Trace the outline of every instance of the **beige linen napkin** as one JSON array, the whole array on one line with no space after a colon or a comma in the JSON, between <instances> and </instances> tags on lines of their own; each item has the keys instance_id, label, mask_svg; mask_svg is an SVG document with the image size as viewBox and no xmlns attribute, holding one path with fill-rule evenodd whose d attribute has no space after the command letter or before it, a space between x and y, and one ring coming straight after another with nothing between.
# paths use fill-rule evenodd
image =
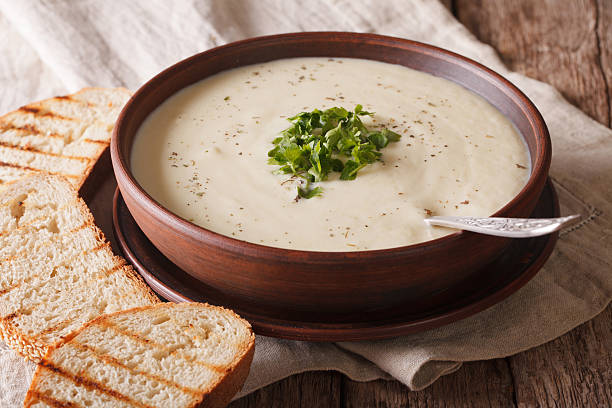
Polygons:
<instances>
[{"instance_id":1,"label":"beige linen napkin","mask_svg":"<svg viewBox=\"0 0 612 408\"><path fill-rule=\"evenodd\" d=\"M472 317L438 329L388 340L344 343L313 343L288 341L258 336L253 367L240 396L295 373L311 370L339 370L357 381L394 377L414 389L426 387L441 375L454 371L465 361L507 356L549 341L591 318L604 309L612 296L612 221L602 214L612 213L612 131L590 119L568 103L550 86L507 71L492 49L480 43L436 1L360 1L352 0L293 2L278 0L165 2L161 1L45 2L23 0L0 3L0 86L0 111L6 111L33 100L73 91L84 86L126 86L134 90L163 68L185 57L217 45L252 36L284 32L312 30L336 30L379 33L414 39L447 48L479 61L508 77L532 99L544 115L553 139L553 162L551 171L560 199L563 214L580 213L586 217L582 224L563 234L553 255L545 267L529 284L505 301ZM0 342L0 407L20 406L35 365L23 362Z\"/></svg>"}]
</instances>

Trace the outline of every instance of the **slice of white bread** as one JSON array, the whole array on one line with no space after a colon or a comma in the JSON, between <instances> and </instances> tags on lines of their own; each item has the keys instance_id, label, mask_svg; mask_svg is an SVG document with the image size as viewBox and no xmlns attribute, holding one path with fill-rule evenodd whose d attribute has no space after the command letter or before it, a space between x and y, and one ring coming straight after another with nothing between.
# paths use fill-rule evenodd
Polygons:
<instances>
[{"instance_id":1,"label":"slice of white bread","mask_svg":"<svg viewBox=\"0 0 612 408\"><path fill-rule=\"evenodd\" d=\"M254 351L254 335L249 324L231 311L219 307L198 303L164 303L153 306L137 308L99 317L84 326L50 349L38 366L24 403L24 407L224 407L242 386L248 374Z\"/></svg>"},{"instance_id":2,"label":"slice of white bread","mask_svg":"<svg viewBox=\"0 0 612 408\"><path fill-rule=\"evenodd\" d=\"M49 347L86 322L101 315L140 306L150 305L160 302L124 259L113 255L110 245L96 226L89 210L70 183L65 179L57 176L37 174L6 184L4 190L0 192L0 338L10 347L30 360L37 361L43 357Z\"/></svg>"},{"instance_id":3,"label":"slice of white bread","mask_svg":"<svg viewBox=\"0 0 612 408\"><path fill-rule=\"evenodd\" d=\"M64 175L77 189L82 186L97 160L109 146L112 129L120 111L131 95L128 90L121 88L86 88L74 94L57 97L29 104L0 117L0 185L33 173L41 173Z\"/></svg>"}]
</instances>

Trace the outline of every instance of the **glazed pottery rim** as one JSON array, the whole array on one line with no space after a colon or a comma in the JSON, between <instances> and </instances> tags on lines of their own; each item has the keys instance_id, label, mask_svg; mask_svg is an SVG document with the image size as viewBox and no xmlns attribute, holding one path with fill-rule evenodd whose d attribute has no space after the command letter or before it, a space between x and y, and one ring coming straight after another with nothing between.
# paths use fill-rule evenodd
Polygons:
<instances>
[{"instance_id":1,"label":"glazed pottery rim","mask_svg":"<svg viewBox=\"0 0 612 408\"><path fill-rule=\"evenodd\" d=\"M117 179L122 181L119 187L130 191L138 200L138 205L149 214L156 214L166 227L205 245L227 249L236 249L244 253L251 253L260 258L271 258L289 260L296 255L310 263L332 263L363 262L365 257L388 257L403 256L410 252L416 253L449 244L472 232L459 231L439 238L414 244L380 249L356 251L320 251L280 248L241 240L220 234L190 222L169 210L157 201L136 181L128 164L126 152L120 151L118 141L128 118L138 106L143 95L152 91L171 77L190 67L193 62L202 58L211 57L226 50L281 40L305 40L323 35L343 37L339 40L361 40L378 41L382 47L397 46L401 45L405 49L417 49L431 57L453 63L469 70L474 74L490 80L502 92L518 106L537 139L536 151L541 151L530 167L531 172L525 185L512 199L492 216L502 217L522 202L547 177L551 159L552 151L549 133L543 117L531 100L513 84L498 73L475 61L456 53L431 45L411 40L396 37L365 33L324 31L320 32L303 32L254 37L230 43L204 51L182 60L165 69L142 85L133 95L123 108L119 115L112 133L110 149L114 172Z\"/></svg>"}]
</instances>

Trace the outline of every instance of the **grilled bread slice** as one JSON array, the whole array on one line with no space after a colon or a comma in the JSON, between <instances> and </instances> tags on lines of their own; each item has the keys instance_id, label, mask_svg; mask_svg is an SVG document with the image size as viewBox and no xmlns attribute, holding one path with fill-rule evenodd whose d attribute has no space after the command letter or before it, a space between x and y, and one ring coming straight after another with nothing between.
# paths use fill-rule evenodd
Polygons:
<instances>
[{"instance_id":1,"label":"grilled bread slice","mask_svg":"<svg viewBox=\"0 0 612 408\"><path fill-rule=\"evenodd\" d=\"M0 117L0 185L33 173L42 173L64 175L77 189L81 187L98 159L108 147L114 123L122 107L131 95L128 90L121 88L110 89L102 88L86 88L74 94L57 97L29 104Z\"/></svg>"},{"instance_id":2,"label":"grilled bread slice","mask_svg":"<svg viewBox=\"0 0 612 408\"><path fill-rule=\"evenodd\" d=\"M49 347L86 322L103 314L157 303L158 299L124 260L114 255L102 232L95 226L93 218L87 207L67 180L57 176L37 174L7 184L0 194L0 337L12 348L30 360L39 361Z\"/></svg>"},{"instance_id":3,"label":"grilled bread slice","mask_svg":"<svg viewBox=\"0 0 612 408\"><path fill-rule=\"evenodd\" d=\"M24 403L26 407L223 407L241 387L247 376L254 352L254 337L249 324L232 312L222 308L199 303L166 303L148 307L143 307L102 316L90 322L50 349L38 366Z\"/></svg>"}]
</instances>

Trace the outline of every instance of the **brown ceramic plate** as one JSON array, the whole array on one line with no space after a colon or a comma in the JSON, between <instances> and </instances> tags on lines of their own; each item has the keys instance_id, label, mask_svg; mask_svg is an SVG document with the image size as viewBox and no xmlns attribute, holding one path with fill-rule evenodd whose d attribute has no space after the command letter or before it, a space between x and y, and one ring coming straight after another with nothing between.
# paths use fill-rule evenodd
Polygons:
<instances>
[{"instance_id":1,"label":"brown ceramic plate","mask_svg":"<svg viewBox=\"0 0 612 408\"><path fill-rule=\"evenodd\" d=\"M474 278L441 295L448 301L443 306L432 309L428 309L417 302L411 302L391 308L364 313L343 314L317 313L302 314L293 312L281 313L248 303L243 300L229 297L195 279L172 263L152 245L132 218L118 190L113 200L113 221L116 238L125 255L147 282L161 297L174 302L189 301L207 302L231 308L249 321L257 334L297 340L320 341L348 341L385 338L431 329L462 319L485 309L501 301L524 285L534 276L551 254L558 235L554 234L536 238L515 240L499 257L475 273ZM531 217L559 217L559 205L553 185L549 180Z\"/></svg>"},{"instance_id":2,"label":"brown ceramic plate","mask_svg":"<svg viewBox=\"0 0 612 408\"><path fill-rule=\"evenodd\" d=\"M306 318L328 314L332 319L350 313L372 317L382 310L395 309L411 303L419 311L445 307L452 298L452 290L476 279L476 272L499 256L513 242L509 239L462 232L415 245L379 250L352 252L319 252L282 249L245 242L215 233L184 220L163 207L143 190L131 174L129 158L135 134L147 115L173 94L194 82L231 68L283 58L312 56L362 58L398 64L451 80L482 96L509 118L523 136L530 152L532 172L525 188L495 215L507 217L526 217L532 214L546 182L551 156L551 145L546 125L536 108L524 94L500 75L467 58L433 46L403 39L370 34L313 32L286 34L248 39L203 52L180 62L162 72L140 88L127 104L119 116L111 142L111 156L118 185L126 205L135 221L154 246L172 262L202 284L214 288L225 296L265 311L261 316L278 316L286 312L294 317L301 313Z\"/></svg>"}]
</instances>

